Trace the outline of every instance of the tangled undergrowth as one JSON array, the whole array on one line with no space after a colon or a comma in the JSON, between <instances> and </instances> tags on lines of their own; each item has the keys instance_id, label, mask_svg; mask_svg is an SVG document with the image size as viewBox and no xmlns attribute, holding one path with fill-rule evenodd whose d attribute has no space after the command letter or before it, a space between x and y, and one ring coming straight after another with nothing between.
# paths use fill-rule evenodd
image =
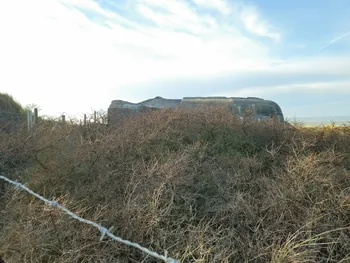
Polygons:
<instances>
[{"instance_id":1,"label":"tangled undergrowth","mask_svg":"<svg viewBox=\"0 0 350 263\"><path fill-rule=\"evenodd\" d=\"M63 125L53 122L41 122L31 134L26 129L13 133L0 133L0 173L25 183L32 189L49 199L54 199L81 216L109 227L114 226L113 232L118 236L138 243L162 254L166 249L170 256L185 262L266 262L277 263L322 262L350 262L350 127L285 130L273 121L256 123L249 121L242 123L229 113L219 109L206 110L165 110L150 112L130 118L116 127ZM33 197L0 181L0 255L5 263L30 262L82 263L87 262L159 262L136 250L105 238L99 242L100 234L96 229L76 221L55 209L49 208Z\"/></svg>"}]
</instances>

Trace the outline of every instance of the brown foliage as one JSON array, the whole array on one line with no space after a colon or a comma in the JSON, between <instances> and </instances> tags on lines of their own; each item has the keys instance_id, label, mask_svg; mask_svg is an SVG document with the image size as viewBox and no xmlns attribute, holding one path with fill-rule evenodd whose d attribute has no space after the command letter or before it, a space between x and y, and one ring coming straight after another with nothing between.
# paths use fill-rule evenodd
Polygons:
<instances>
[{"instance_id":1,"label":"brown foliage","mask_svg":"<svg viewBox=\"0 0 350 263\"><path fill-rule=\"evenodd\" d=\"M350 131L348 127L338 130L329 128L284 130L275 121L257 122L249 121L243 122L221 109L165 110L148 112L138 116L134 116L113 128L100 125L92 126L84 130L81 126L42 122L31 135L25 131L14 134L0 134L0 172L27 183L29 187L48 198L55 198L69 209L84 217L114 228L115 234L161 253L167 249L171 257L180 259L185 262L348 262L350 250ZM80 223L55 210L49 209L32 197L0 182L2 193L0 205L0 254L6 262L156 262L153 258L147 257L136 250L106 239L100 243L98 231Z\"/></svg>"}]
</instances>

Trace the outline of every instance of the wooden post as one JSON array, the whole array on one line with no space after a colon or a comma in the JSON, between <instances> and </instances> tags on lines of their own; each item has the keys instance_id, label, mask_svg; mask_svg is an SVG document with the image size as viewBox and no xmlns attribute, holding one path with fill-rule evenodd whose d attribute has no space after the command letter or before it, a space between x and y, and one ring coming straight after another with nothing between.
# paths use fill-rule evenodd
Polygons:
<instances>
[{"instance_id":1,"label":"wooden post","mask_svg":"<svg viewBox=\"0 0 350 263\"><path fill-rule=\"evenodd\" d=\"M62 115L62 123L65 124L66 120L65 119L65 115Z\"/></svg>"},{"instance_id":2,"label":"wooden post","mask_svg":"<svg viewBox=\"0 0 350 263\"><path fill-rule=\"evenodd\" d=\"M97 121L97 114L95 110L94 112L94 123L98 122Z\"/></svg>"},{"instance_id":3,"label":"wooden post","mask_svg":"<svg viewBox=\"0 0 350 263\"><path fill-rule=\"evenodd\" d=\"M34 108L34 124L37 124L38 122L38 109L36 108Z\"/></svg>"},{"instance_id":4,"label":"wooden post","mask_svg":"<svg viewBox=\"0 0 350 263\"><path fill-rule=\"evenodd\" d=\"M27 118L28 130L31 131L32 127L32 119L33 121L32 116L32 111L30 110L28 110L27 114Z\"/></svg>"},{"instance_id":5,"label":"wooden post","mask_svg":"<svg viewBox=\"0 0 350 263\"><path fill-rule=\"evenodd\" d=\"M84 115L84 126L88 125L87 124L87 118L85 113Z\"/></svg>"}]
</instances>

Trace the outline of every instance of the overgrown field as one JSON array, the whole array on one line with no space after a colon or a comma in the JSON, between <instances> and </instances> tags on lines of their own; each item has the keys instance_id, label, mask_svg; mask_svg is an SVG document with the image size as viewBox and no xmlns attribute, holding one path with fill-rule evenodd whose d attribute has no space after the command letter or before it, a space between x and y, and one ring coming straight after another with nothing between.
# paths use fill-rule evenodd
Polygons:
<instances>
[{"instance_id":1,"label":"overgrown field","mask_svg":"<svg viewBox=\"0 0 350 263\"><path fill-rule=\"evenodd\" d=\"M0 173L25 183L32 189L49 199L53 198L79 215L108 227L114 226L113 233L118 236L138 243L161 254L167 250L170 257L186 262L266 262L277 263L322 262L350 262L350 127L283 130L275 122L253 123L240 123L230 113L217 109L205 111L169 110L150 112L132 118L117 127L91 126L85 130L81 127L72 125L63 126L53 122L41 122L31 134L25 129L16 133L0 133ZM79 222L52 208L24 192L16 189L4 182L0 182L0 255L5 263L36 262L72 263L95 262L105 263L116 262L160 262L150 256L106 238L100 242L100 234L97 229Z\"/></svg>"}]
</instances>

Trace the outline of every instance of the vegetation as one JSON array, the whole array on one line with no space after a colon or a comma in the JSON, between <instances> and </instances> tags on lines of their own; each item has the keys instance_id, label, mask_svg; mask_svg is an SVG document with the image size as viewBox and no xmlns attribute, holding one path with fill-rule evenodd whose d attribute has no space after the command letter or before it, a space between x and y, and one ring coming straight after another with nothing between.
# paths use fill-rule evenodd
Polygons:
<instances>
[{"instance_id":1,"label":"vegetation","mask_svg":"<svg viewBox=\"0 0 350 263\"><path fill-rule=\"evenodd\" d=\"M10 132L8 131L12 131L15 127L21 126L26 117L25 110L20 103L16 101L13 97L5 93L0 93L0 132L5 131Z\"/></svg>"},{"instance_id":2,"label":"vegetation","mask_svg":"<svg viewBox=\"0 0 350 263\"><path fill-rule=\"evenodd\" d=\"M134 116L114 128L101 125L84 128L78 125L62 125L56 122L41 122L31 134L25 130L10 134L0 133L0 172L26 183L30 188L50 199L54 198L69 209L84 217L109 227L114 226L113 232L118 236L138 243L160 253L167 249L169 256L185 262L269 262L273 263L316 262L350 262L350 127L328 127L311 129L300 127L296 130L284 130L274 121L256 123L249 121L242 123L229 113L219 109L199 110L165 110L148 112L140 116ZM0 181L0 255L5 262L158 262L138 251L106 238L99 242L100 234L96 229L79 222L52 208L45 207L40 201Z\"/></svg>"},{"instance_id":3,"label":"vegetation","mask_svg":"<svg viewBox=\"0 0 350 263\"><path fill-rule=\"evenodd\" d=\"M6 93L1 93L0 91L0 112L9 112L19 114L24 114L25 112L25 111L21 104L15 100L12 96Z\"/></svg>"}]
</instances>

